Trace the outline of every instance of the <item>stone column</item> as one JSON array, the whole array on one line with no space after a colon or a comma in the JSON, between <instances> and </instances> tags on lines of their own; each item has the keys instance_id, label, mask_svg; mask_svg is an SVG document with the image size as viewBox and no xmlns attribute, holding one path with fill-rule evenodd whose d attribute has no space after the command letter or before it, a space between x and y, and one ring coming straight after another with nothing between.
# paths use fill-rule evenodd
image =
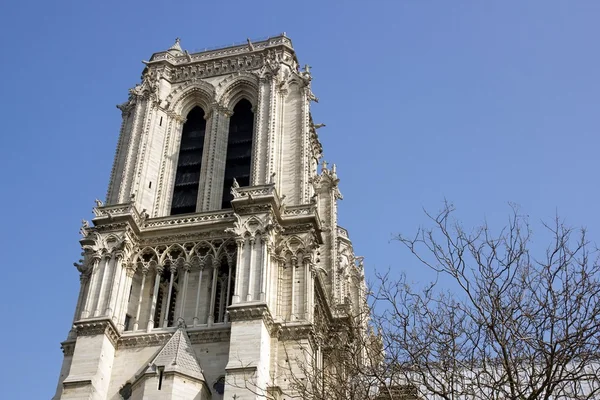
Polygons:
<instances>
[{"instance_id":1,"label":"stone column","mask_svg":"<svg viewBox=\"0 0 600 400\"><path fill-rule=\"evenodd\" d=\"M207 323L210 327L214 322L214 312L216 295L217 283L218 273L219 261L214 258L212 263L213 269L212 288L211 292L210 305L208 312L208 318Z\"/></svg>"},{"instance_id":2,"label":"stone column","mask_svg":"<svg viewBox=\"0 0 600 400\"><path fill-rule=\"evenodd\" d=\"M250 251L249 260L249 267L248 288L248 292L246 296L246 301L249 302L253 300L254 294L253 292L255 287L255 270L254 259L255 259L254 255L255 251L254 250L255 238L249 238L249 253Z\"/></svg>"},{"instance_id":3,"label":"stone column","mask_svg":"<svg viewBox=\"0 0 600 400\"><path fill-rule=\"evenodd\" d=\"M88 318L92 312L92 307L94 307L95 292L98 280L98 273L101 257L95 254L92 259L92 268L90 282L84 308L82 313L81 318Z\"/></svg>"},{"instance_id":4,"label":"stone column","mask_svg":"<svg viewBox=\"0 0 600 400\"><path fill-rule=\"evenodd\" d=\"M267 286L269 265L268 242L268 237L264 235L261 235L261 257L260 282L260 286L259 301L266 302Z\"/></svg>"},{"instance_id":5,"label":"stone column","mask_svg":"<svg viewBox=\"0 0 600 400\"><path fill-rule=\"evenodd\" d=\"M295 271L297 267L297 257L294 255L291 259L291 291L290 316L290 320L295 322L296 318L296 290L295 275Z\"/></svg>"},{"instance_id":6,"label":"stone column","mask_svg":"<svg viewBox=\"0 0 600 400\"><path fill-rule=\"evenodd\" d=\"M282 257L276 257L277 275L277 286L276 301L276 305L277 315L281 317L285 317L283 314L283 303L282 299L283 295L283 271L285 268L286 259Z\"/></svg>"},{"instance_id":7,"label":"stone column","mask_svg":"<svg viewBox=\"0 0 600 400\"><path fill-rule=\"evenodd\" d=\"M170 310L170 305L172 294L174 275L176 271L177 267L174 263L171 263L169 270L170 274L169 287L167 299L166 303L165 316L163 324L163 328L169 327L168 326L168 321Z\"/></svg>"},{"instance_id":8,"label":"stone column","mask_svg":"<svg viewBox=\"0 0 600 400\"><path fill-rule=\"evenodd\" d=\"M80 290L75 311L73 320L74 322L81 318L82 310L82 306L83 308L85 302L86 286L88 284L90 276L84 272L80 274Z\"/></svg>"},{"instance_id":9,"label":"stone column","mask_svg":"<svg viewBox=\"0 0 600 400\"><path fill-rule=\"evenodd\" d=\"M189 277L189 273L191 266L189 262L184 262L183 267L184 274L183 279L182 292L179 300L180 304L178 318L185 320L184 313L185 315L185 306L187 295L188 283Z\"/></svg>"},{"instance_id":10,"label":"stone column","mask_svg":"<svg viewBox=\"0 0 600 400\"><path fill-rule=\"evenodd\" d=\"M221 207L223 192L232 189L229 187L223 187L225 172L227 147L230 119L233 113L224 106L219 105L214 107L214 113L218 115L217 122L217 130L213 148L210 154L212 158L211 170L207 172L208 192L210 204L209 210L219 210Z\"/></svg>"},{"instance_id":11,"label":"stone column","mask_svg":"<svg viewBox=\"0 0 600 400\"><path fill-rule=\"evenodd\" d=\"M233 262L232 258L228 254L227 259L227 261L229 269L228 274L227 287L225 303L225 311L224 322L228 322L229 318L228 319L229 316L227 311L227 307L230 305L229 302L230 297L231 293L231 285L233 266Z\"/></svg>"},{"instance_id":12,"label":"stone column","mask_svg":"<svg viewBox=\"0 0 600 400\"><path fill-rule=\"evenodd\" d=\"M145 266L142 269L142 279L138 301L138 304L136 308L136 313L135 320L133 328L133 332L139 329L139 321L144 292L146 278L147 276L148 268L149 267Z\"/></svg>"},{"instance_id":13,"label":"stone column","mask_svg":"<svg viewBox=\"0 0 600 400\"><path fill-rule=\"evenodd\" d=\"M120 331L123 331L124 329L125 316L129 302L129 294L132 280L135 270L132 265L127 265L123 264L122 266L121 273L122 277L120 281L124 283L121 285L117 299L117 304L115 314L113 317Z\"/></svg>"},{"instance_id":14,"label":"stone column","mask_svg":"<svg viewBox=\"0 0 600 400\"><path fill-rule=\"evenodd\" d=\"M202 278L205 264L205 260L201 260L200 265L198 283L196 300L194 317L193 322L193 326L196 327L199 323L199 314L198 316L199 310L201 292Z\"/></svg>"},{"instance_id":15,"label":"stone column","mask_svg":"<svg viewBox=\"0 0 600 400\"><path fill-rule=\"evenodd\" d=\"M243 271L244 267L243 262L243 254L245 241L242 237L235 240L237 245L236 260L236 278L234 286L234 292L232 300L232 304L236 304L240 302L241 296L241 291L243 276Z\"/></svg>"},{"instance_id":16,"label":"stone column","mask_svg":"<svg viewBox=\"0 0 600 400\"><path fill-rule=\"evenodd\" d=\"M94 312L94 317L100 316L102 304L104 298L103 293L105 285L105 281L107 280L107 271L109 271L111 265L112 255L105 254L102 259L101 263L103 266L102 272L99 276L99 287L98 298Z\"/></svg>"},{"instance_id":17,"label":"stone column","mask_svg":"<svg viewBox=\"0 0 600 400\"><path fill-rule=\"evenodd\" d=\"M120 251L116 252L113 258L115 260L114 265L112 277L112 281L110 282L109 291L107 299L107 305L105 311L106 316L115 318L113 314L118 295L124 284L124 277L122 271L124 268L122 264L121 264L124 257L124 253Z\"/></svg>"},{"instance_id":18,"label":"stone column","mask_svg":"<svg viewBox=\"0 0 600 400\"><path fill-rule=\"evenodd\" d=\"M309 312L311 292L311 279L310 269L311 260L309 256L305 256L303 260L304 272L305 285L304 296L304 319L309 320Z\"/></svg>"},{"instance_id":19,"label":"stone column","mask_svg":"<svg viewBox=\"0 0 600 400\"><path fill-rule=\"evenodd\" d=\"M154 314L156 309L156 305L159 288L161 276L163 271L164 267L157 264L155 264L155 279L150 311L148 324L147 327L147 332L150 332L154 327Z\"/></svg>"}]
</instances>

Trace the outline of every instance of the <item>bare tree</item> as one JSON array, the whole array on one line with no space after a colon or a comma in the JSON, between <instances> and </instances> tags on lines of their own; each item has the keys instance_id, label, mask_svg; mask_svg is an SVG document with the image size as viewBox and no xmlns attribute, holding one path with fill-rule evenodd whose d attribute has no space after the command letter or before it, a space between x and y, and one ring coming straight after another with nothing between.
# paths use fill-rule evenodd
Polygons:
<instances>
[{"instance_id":1,"label":"bare tree","mask_svg":"<svg viewBox=\"0 0 600 400\"><path fill-rule=\"evenodd\" d=\"M469 232L453 219L453 208L447 205L439 214L427 214L433 227L419 230L413 237L400 236L396 238L417 258L418 264L437 273L437 281L416 288L405 277L387 273L377 275L364 305L333 310L315 309L315 319L308 338L289 342L284 346L285 360L271 380L288 383L282 393L267 389L255 390L270 399L415 400L419 399L470 400L550 400L564 399L585 400L600 398L600 267L597 250L588 243L585 230L572 229L557 218L541 232L549 237L547 248L534 243L528 220L513 207L506 226L496 233L486 224Z\"/></svg>"},{"instance_id":2,"label":"bare tree","mask_svg":"<svg viewBox=\"0 0 600 400\"><path fill-rule=\"evenodd\" d=\"M369 322L370 310L365 303L360 307L339 307L333 316L320 307L316 307L315 319L307 336L300 339L282 341L283 354L271 377L271 382L281 382L275 391L273 387L262 388L257 386L252 375L245 376L237 382L230 382L233 386L242 387L263 398L271 400L290 399L328 400L333 399L362 400L376 399L379 393L387 388L387 377L391 376L385 369L384 357L379 336L374 333ZM282 330L288 328L284 323Z\"/></svg>"},{"instance_id":3,"label":"bare tree","mask_svg":"<svg viewBox=\"0 0 600 400\"><path fill-rule=\"evenodd\" d=\"M528 221L514 208L506 226L495 235L487 224L470 232L452 219L453 208L447 205L438 215L427 214L434 226L430 229L422 229L413 237L398 236L398 240L408 248L420 264L438 273L438 280L419 290L413 289L405 277L397 278L388 273L378 276L374 322L381 336L388 373L388 382L412 383L422 398L483 400L492 399L530 400L545 399L594 399L600 397L600 267L595 249L591 249L584 230L569 229L559 218L544 226L551 237L549 244L539 257L533 255L534 246Z\"/></svg>"}]
</instances>

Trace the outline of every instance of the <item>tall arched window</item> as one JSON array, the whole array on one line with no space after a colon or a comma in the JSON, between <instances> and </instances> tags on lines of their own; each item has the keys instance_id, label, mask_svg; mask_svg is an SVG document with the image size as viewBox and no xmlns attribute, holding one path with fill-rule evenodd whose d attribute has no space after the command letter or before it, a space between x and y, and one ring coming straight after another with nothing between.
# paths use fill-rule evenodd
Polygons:
<instances>
[{"instance_id":1,"label":"tall arched window","mask_svg":"<svg viewBox=\"0 0 600 400\"><path fill-rule=\"evenodd\" d=\"M187 119L183 127L173 194L171 206L171 215L193 213L196 211L201 166L206 126L206 122L204 118L205 113L202 108L195 106L188 114Z\"/></svg>"},{"instance_id":2,"label":"tall arched window","mask_svg":"<svg viewBox=\"0 0 600 400\"><path fill-rule=\"evenodd\" d=\"M252 150L253 129L254 117L251 104L247 99L242 99L235 105L230 121L226 158L222 203L221 208L230 208L230 202L232 198L230 191L234 177L241 186L250 186L250 169Z\"/></svg>"}]
</instances>

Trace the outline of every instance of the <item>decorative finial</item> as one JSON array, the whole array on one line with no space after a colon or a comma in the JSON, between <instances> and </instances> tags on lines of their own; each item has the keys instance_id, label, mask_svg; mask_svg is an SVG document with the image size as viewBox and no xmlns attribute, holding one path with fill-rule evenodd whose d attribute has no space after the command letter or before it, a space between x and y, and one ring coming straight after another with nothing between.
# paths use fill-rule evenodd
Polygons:
<instances>
[{"instance_id":1,"label":"decorative finial","mask_svg":"<svg viewBox=\"0 0 600 400\"><path fill-rule=\"evenodd\" d=\"M239 184L235 178L234 176L232 184L232 188L238 188L240 187Z\"/></svg>"},{"instance_id":2,"label":"decorative finial","mask_svg":"<svg viewBox=\"0 0 600 400\"><path fill-rule=\"evenodd\" d=\"M104 204L101 200L97 199L94 200L97 207L103 207L104 205Z\"/></svg>"},{"instance_id":3,"label":"decorative finial","mask_svg":"<svg viewBox=\"0 0 600 400\"><path fill-rule=\"evenodd\" d=\"M247 39L248 47L249 51L253 51L255 50L253 45L250 39L248 37Z\"/></svg>"},{"instance_id":4,"label":"decorative finial","mask_svg":"<svg viewBox=\"0 0 600 400\"><path fill-rule=\"evenodd\" d=\"M328 164L325 159L323 159L322 164L322 170L327 170Z\"/></svg>"},{"instance_id":5,"label":"decorative finial","mask_svg":"<svg viewBox=\"0 0 600 400\"><path fill-rule=\"evenodd\" d=\"M310 72L311 66L307 64L305 64L304 68L304 72L308 74L310 74Z\"/></svg>"},{"instance_id":6,"label":"decorative finial","mask_svg":"<svg viewBox=\"0 0 600 400\"><path fill-rule=\"evenodd\" d=\"M182 49L180 43L180 39L178 36L175 40L175 43L168 49L171 50L182 52Z\"/></svg>"}]
</instances>

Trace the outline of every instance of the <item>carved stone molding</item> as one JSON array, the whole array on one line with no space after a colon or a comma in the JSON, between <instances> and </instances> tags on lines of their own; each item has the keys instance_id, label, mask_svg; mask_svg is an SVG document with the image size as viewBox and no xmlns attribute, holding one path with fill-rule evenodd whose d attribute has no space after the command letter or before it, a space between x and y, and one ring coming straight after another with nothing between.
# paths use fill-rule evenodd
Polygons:
<instances>
[{"instance_id":1,"label":"carved stone molding","mask_svg":"<svg viewBox=\"0 0 600 400\"><path fill-rule=\"evenodd\" d=\"M63 352L64 356L72 356L74 352L76 340L68 340L61 343L61 348Z\"/></svg>"},{"instance_id":2,"label":"carved stone molding","mask_svg":"<svg viewBox=\"0 0 600 400\"><path fill-rule=\"evenodd\" d=\"M160 332L148 333L144 332L139 334L129 333L121 337L118 342L119 348L135 348L153 346L163 346L171 337L177 328L173 328L173 332ZM196 344L222 342L228 342L230 339L230 325L216 327L196 329L197 330L188 330L187 333L192 344Z\"/></svg>"},{"instance_id":3,"label":"carved stone molding","mask_svg":"<svg viewBox=\"0 0 600 400\"><path fill-rule=\"evenodd\" d=\"M286 324L279 324L279 340L294 340L305 339L309 338L312 333L314 328L312 324L290 325Z\"/></svg>"},{"instance_id":4,"label":"carved stone molding","mask_svg":"<svg viewBox=\"0 0 600 400\"><path fill-rule=\"evenodd\" d=\"M272 208L271 204L256 204L258 205L253 205L236 207L236 212L240 214L253 214L271 212Z\"/></svg>"},{"instance_id":5,"label":"carved stone molding","mask_svg":"<svg viewBox=\"0 0 600 400\"><path fill-rule=\"evenodd\" d=\"M192 331L187 332L192 344L210 343L219 342L229 342L230 338L230 326L229 325L217 328Z\"/></svg>"},{"instance_id":6,"label":"carved stone molding","mask_svg":"<svg viewBox=\"0 0 600 400\"><path fill-rule=\"evenodd\" d=\"M298 233L309 232L314 229L314 225L312 224L297 224L299 225L287 226L289 227L284 227L284 234L294 234Z\"/></svg>"},{"instance_id":7,"label":"carved stone molding","mask_svg":"<svg viewBox=\"0 0 600 400\"><path fill-rule=\"evenodd\" d=\"M228 309L229 315L229 319L231 322L246 321L262 319L268 331L272 335L276 332L274 320L266 304L262 303L246 304L243 303L230 306Z\"/></svg>"},{"instance_id":8,"label":"carved stone molding","mask_svg":"<svg viewBox=\"0 0 600 400\"><path fill-rule=\"evenodd\" d=\"M162 332L160 333L149 333L151 334L144 333L139 335L133 336L123 336L118 340L119 348L133 348L138 347L157 346L162 345L167 342L170 337L172 336L172 332Z\"/></svg>"},{"instance_id":9,"label":"carved stone molding","mask_svg":"<svg viewBox=\"0 0 600 400\"><path fill-rule=\"evenodd\" d=\"M74 324L75 329L78 337L81 336L90 336L104 334L106 335L116 349L118 346L118 341L120 336L117 329L111 319L104 319L85 320L79 321Z\"/></svg>"}]
</instances>

